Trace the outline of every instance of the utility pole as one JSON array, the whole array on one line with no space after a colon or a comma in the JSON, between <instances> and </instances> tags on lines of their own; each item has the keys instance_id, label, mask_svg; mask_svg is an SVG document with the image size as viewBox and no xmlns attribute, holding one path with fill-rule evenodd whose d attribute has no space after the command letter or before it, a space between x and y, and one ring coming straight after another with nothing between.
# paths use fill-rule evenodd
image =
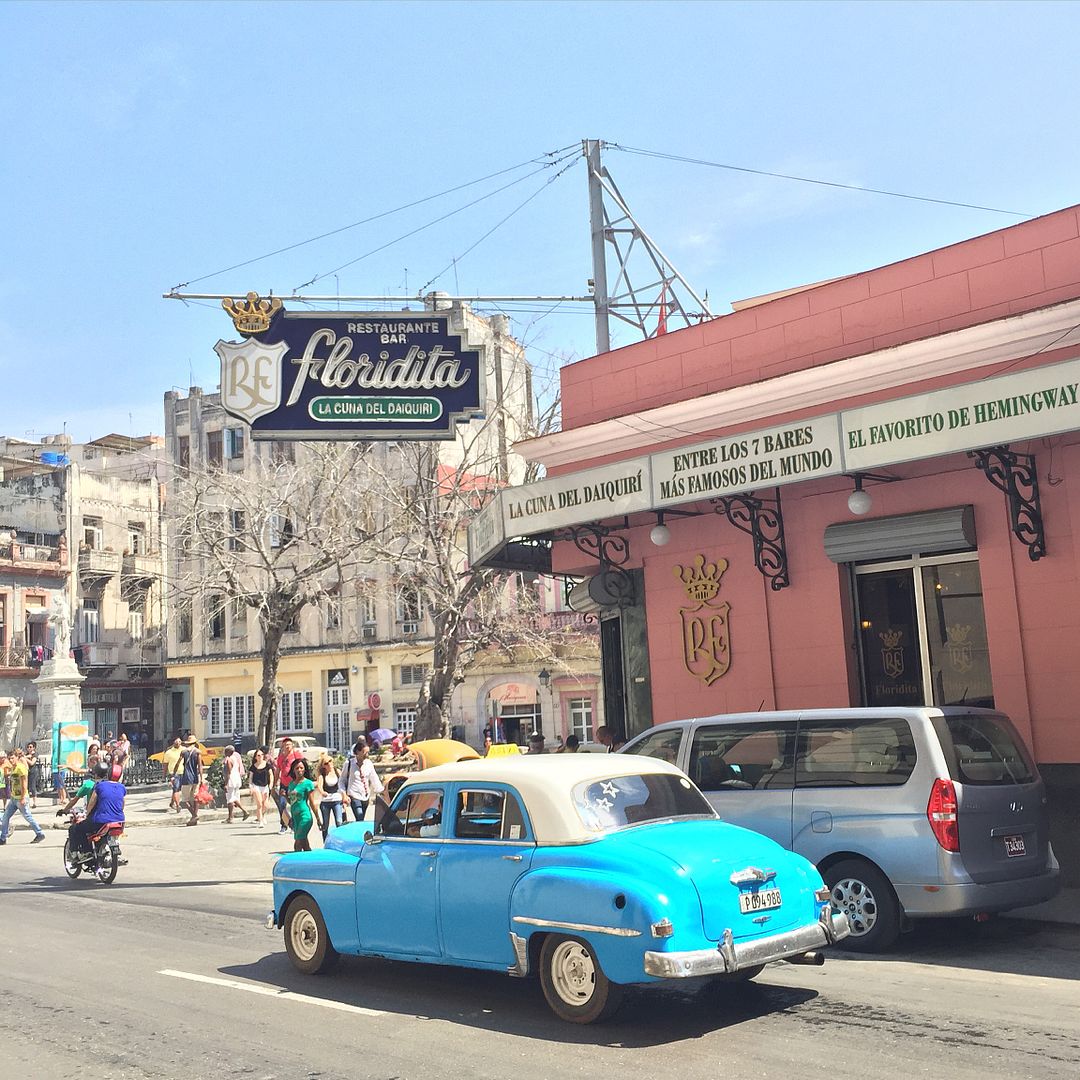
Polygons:
<instances>
[{"instance_id":1,"label":"utility pole","mask_svg":"<svg viewBox=\"0 0 1080 1080\"><path fill-rule=\"evenodd\" d=\"M605 248L606 238L603 198L603 189L600 182L603 167L600 156L601 144L599 140L583 140L583 150L588 169L589 203L593 270L592 287L594 302L596 345L598 354L610 351L609 306Z\"/></svg>"}]
</instances>

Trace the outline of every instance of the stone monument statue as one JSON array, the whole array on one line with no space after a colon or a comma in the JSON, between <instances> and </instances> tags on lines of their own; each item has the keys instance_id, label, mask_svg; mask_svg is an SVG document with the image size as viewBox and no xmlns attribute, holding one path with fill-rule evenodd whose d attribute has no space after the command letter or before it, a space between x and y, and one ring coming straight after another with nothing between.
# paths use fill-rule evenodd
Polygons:
<instances>
[{"instance_id":1,"label":"stone monument statue","mask_svg":"<svg viewBox=\"0 0 1080 1080\"><path fill-rule=\"evenodd\" d=\"M71 635L72 625L70 609L66 597L63 593L58 592L54 595L50 610L49 621L53 628L55 637L54 652L54 658L67 659L71 650Z\"/></svg>"}]
</instances>

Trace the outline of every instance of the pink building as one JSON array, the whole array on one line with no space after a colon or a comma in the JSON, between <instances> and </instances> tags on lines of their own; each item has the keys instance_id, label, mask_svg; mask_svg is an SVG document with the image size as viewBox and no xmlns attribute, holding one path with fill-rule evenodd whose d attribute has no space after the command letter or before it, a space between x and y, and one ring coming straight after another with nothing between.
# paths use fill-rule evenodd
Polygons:
<instances>
[{"instance_id":1,"label":"pink building","mask_svg":"<svg viewBox=\"0 0 1080 1080\"><path fill-rule=\"evenodd\" d=\"M548 480L504 492L472 530L473 558L510 566L525 549L515 538L546 537L555 572L583 576L601 618L606 716L629 735L659 721L740 710L890 704L988 704L1009 713L1030 743L1052 794L1055 840L1067 879L1079 880L1080 727L1080 208L1075 207L881 268L743 304L732 314L579 362L562 370L563 431L517 448L547 467Z\"/></svg>"}]
</instances>

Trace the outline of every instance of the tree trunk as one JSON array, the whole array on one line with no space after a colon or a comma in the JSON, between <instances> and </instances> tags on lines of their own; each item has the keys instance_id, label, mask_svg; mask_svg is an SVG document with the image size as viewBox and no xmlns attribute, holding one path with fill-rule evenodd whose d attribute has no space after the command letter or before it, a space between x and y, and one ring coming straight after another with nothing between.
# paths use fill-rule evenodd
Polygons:
<instances>
[{"instance_id":1,"label":"tree trunk","mask_svg":"<svg viewBox=\"0 0 1080 1080\"><path fill-rule=\"evenodd\" d=\"M255 745L266 746L272 754L276 732L277 694L277 676L280 660L284 622L276 622L268 625L264 619L260 618L263 639L262 656L262 682L259 692L260 702L260 712Z\"/></svg>"},{"instance_id":2,"label":"tree trunk","mask_svg":"<svg viewBox=\"0 0 1080 1080\"><path fill-rule=\"evenodd\" d=\"M450 726L447 712L449 704L448 700L459 680L455 678L460 656L459 621L448 616L443 616L435 618L435 632L431 673L422 686L417 703L417 715L414 736L417 741L429 738L444 738L449 736Z\"/></svg>"}]
</instances>

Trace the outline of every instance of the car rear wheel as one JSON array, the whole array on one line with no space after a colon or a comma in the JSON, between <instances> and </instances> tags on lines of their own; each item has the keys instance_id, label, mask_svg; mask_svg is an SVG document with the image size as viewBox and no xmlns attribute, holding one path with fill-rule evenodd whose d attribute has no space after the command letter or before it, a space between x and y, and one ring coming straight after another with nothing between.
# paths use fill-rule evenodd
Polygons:
<instances>
[{"instance_id":1,"label":"car rear wheel","mask_svg":"<svg viewBox=\"0 0 1080 1080\"><path fill-rule=\"evenodd\" d=\"M611 1015L617 1009L622 997L622 987L609 981L587 943L578 938L551 935L544 941L540 959L540 978L544 996L554 1013L562 1019L574 1023L584 1024L591 1023Z\"/></svg>"},{"instance_id":2,"label":"car rear wheel","mask_svg":"<svg viewBox=\"0 0 1080 1080\"><path fill-rule=\"evenodd\" d=\"M871 864L862 860L852 859L841 861L828 868L822 877L830 889L833 907L847 914L852 933L838 946L845 950L859 952L877 952L887 950L895 943L900 933L901 917L899 902L890 883L883 873Z\"/></svg>"},{"instance_id":3,"label":"car rear wheel","mask_svg":"<svg viewBox=\"0 0 1080 1080\"><path fill-rule=\"evenodd\" d=\"M339 955L332 945L321 912L313 899L305 896L297 899L289 906L284 925L284 933L286 950L294 966L304 974L319 974L329 971L337 962Z\"/></svg>"}]
</instances>

